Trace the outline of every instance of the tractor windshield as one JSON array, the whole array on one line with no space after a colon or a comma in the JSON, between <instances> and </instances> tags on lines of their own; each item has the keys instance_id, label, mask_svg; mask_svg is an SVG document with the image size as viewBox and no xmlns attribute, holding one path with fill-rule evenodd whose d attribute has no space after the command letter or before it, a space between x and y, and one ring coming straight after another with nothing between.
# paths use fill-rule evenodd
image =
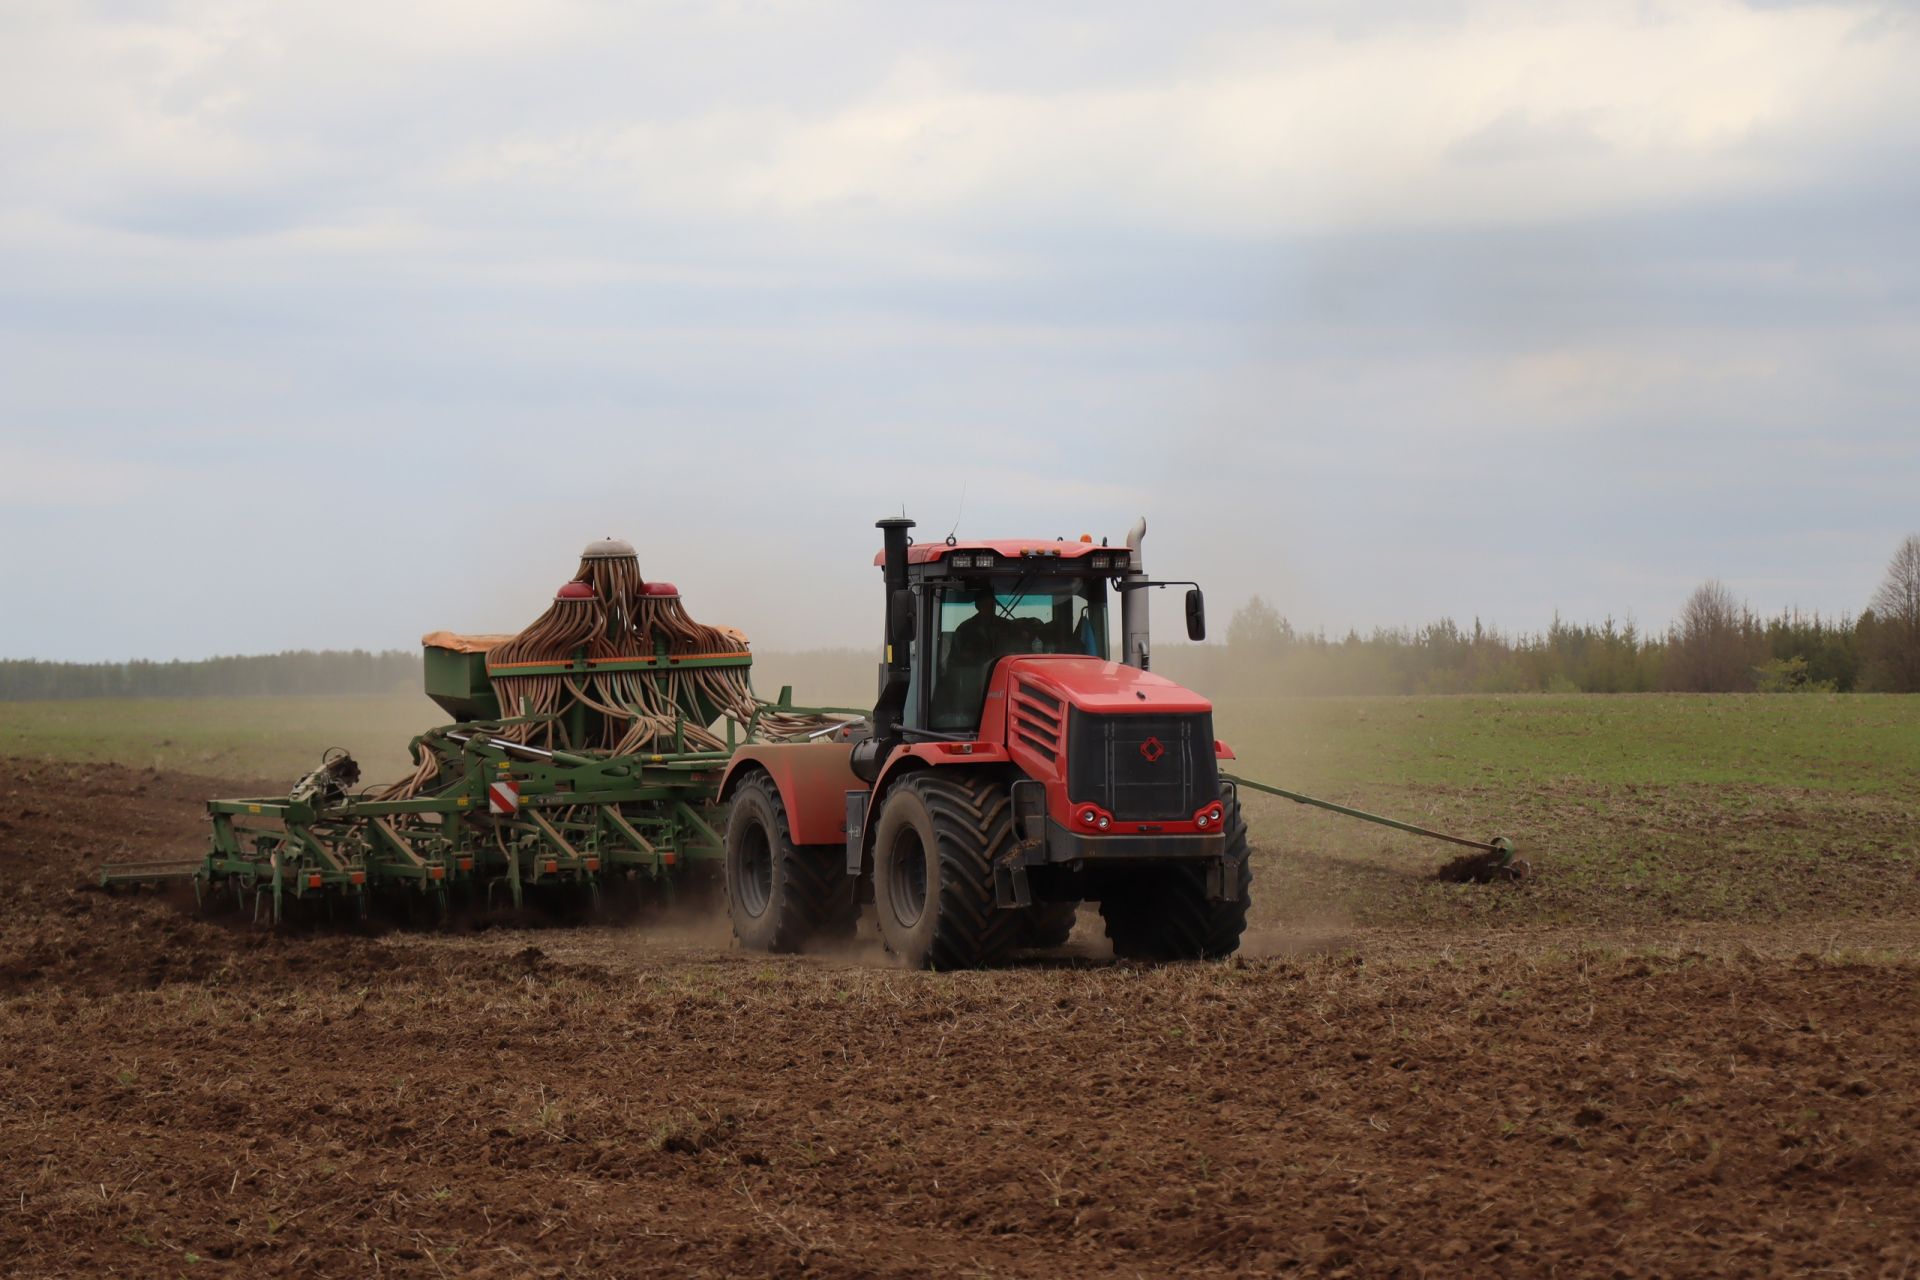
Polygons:
<instances>
[{"instance_id":1,"label":"tractor windshield","mask_svg":"<svg viewBox=\"0 0 1920 1280\"><path fill-rule=\"evenodd\" d=\"M1104 580L1077 576L1038 576L1028 575L986 578L942 587L938 592L929 729L960 732L978 726L988 677L997 659L1014 654L1061 653L1109 656Z\"/></svg>"}]
</instances>

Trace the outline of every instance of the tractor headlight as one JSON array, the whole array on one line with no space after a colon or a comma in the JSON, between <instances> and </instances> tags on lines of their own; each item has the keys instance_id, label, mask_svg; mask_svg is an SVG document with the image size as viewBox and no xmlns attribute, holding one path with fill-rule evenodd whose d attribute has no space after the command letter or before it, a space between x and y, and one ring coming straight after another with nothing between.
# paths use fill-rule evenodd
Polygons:
<instances>
[{"instance_id":1,"label":"tractor headlight","mask_svg":"<svg viewBox=\"0 0 1920 1280\"><path fill-rule=\"evenodd\" d=\"M1111 824L1110 819L1102 815L1098 820L1097 825L1100 830L1105 830L1109 828Z\"/></svg>"}]
</instances>

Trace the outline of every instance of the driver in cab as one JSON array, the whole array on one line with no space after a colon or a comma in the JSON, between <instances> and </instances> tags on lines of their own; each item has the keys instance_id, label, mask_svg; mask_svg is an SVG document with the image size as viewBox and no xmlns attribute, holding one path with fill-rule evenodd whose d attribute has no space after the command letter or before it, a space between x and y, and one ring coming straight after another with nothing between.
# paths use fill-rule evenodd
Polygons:
<instances>
[{"instance_id":1,"label":"driver in cab","mask_svg":"<svg viewBox=\"0 0 1920 1280\"><path fill-rule=\"evenodd\" d=\"M1012 653L1031 651L1028 636L1017 623L999 612L996 594L990 588L974 592L975 615L962 621L955 629L949 661L956 667L973 669L984 676L986 669L997 659Z\"/></svg>"}]
</instances>

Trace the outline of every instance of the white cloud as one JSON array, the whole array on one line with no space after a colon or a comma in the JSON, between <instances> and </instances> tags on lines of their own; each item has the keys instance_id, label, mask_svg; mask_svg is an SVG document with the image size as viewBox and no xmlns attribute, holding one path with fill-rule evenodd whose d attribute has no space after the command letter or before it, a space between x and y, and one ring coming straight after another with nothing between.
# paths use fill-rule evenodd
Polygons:
<instances>
[{"instance_id":1,"label":"white cloud","mask_svg":"<svg viewBox=\"0 0 1920 1280\"><path fill-rule=\"evenodd\" d=\"M68 449L26 448L0 444L0 502L15 508L73 510L109 508L166 487L170 478L165 469L124 459L90 457L68 445ZM36 548L16 547L14 551L31 553Z\"/></svg>"},{"instance_id":2,"label":"white cloud","mask_svg":"<svg viewBox=\"0 0 1920 1280\"><path fill-rule=\"evenodd\" d=\"M447 175L476 189L523 184L641 209L702 209L733 216L914 216L991 207L1060 212L1089 207L1166 226L1249 233L1454 221L1503 223L1601 213L1804 178L1822 164L1822 149L1868 126L1914 133L1920 87L1907 72L1920 43L1906 27L1862 39L1860 13L1841 9L1756 11L1729 3L1690 3L1650 17L1643 6L1522 7L1445 24L1391 24L1361 40L1312 26L1238 32L1230 39L1205 40L1154 76L1123 85L992 91L969 83L965 69L904 59L850 102L813 109L726 106L668 119L612 115L470 139Z\"/></svg>"},{"instance_id":3,"label":"white cloud","mask_svg":"<svg viewBox=\"0 0 1920 1280\"><path fill-rule=\"evenodd\" d=\"M607 13L578 6L341 4L306 10L187 4L169 21L36 23L16 17L0 62L7 159L28 178L13 198L53 199L73 217L114 217L159 193L294 189L300 203L277 211L294 225L357 225L382 201L440 211L489 200L688 217L880 220L1086 212L1182 229L1255 233L1436 222L1501 223L1597 214L1805 179L1860 133L1920 131L1919 32L1855 6L1755 9L1721 0L1677 4L1469 5L1443 20L1379 19L1358 31L1346 13L1207 30L1148 9L1090 16L1160 38L1162 55L1124 77L1087 74L1067 39L1052 51L1057 76L1003 83L989 73L1000 42L1021 39L1023 19L984 12L977 45L954 48L848 42L840 5L709 13L659 8ZM839 74L831 89L799 72L767 74L754 34L785 36L792 65L822 63Z\"/></svg>"}]
</instances>

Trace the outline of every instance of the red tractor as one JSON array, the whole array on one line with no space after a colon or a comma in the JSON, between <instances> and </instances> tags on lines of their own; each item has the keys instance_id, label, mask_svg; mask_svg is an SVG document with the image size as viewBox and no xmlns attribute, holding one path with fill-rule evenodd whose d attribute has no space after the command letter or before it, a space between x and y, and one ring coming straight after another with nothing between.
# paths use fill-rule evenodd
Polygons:
<instances>
[{"instance_id":1,"label":"red tractor","mask_svg":"<svg viewBox=\"0 0 1920 1280\"><path fill-rule=\"evenodd\" d=\"M1233 783L1222 781L1218 761L1233 756L1213 735L1211 703L1151 671L1147 598L1153 588L1185 585L1189 637L1204 638L1204 604L1197 586L1149 581L1141 561L1142 520L1119 549L1082 541L911 542L905 517L880 521L887 623L877 702L869 720L813 743L749 745L730 761L720 794L731 803L725 835L725 874L734 933L747 948L783 952L852 932L863 901L874 902L884 945L913 967L962 968L993 963L1012 949L1061 945L1083 900L1097 902L1116 955L1147 960L1213 959L1235 952L1245 927L1251 880L1247 831ZM1120 601L1120 652L1110 652L1109 600Z\"/></svg>"}]
</instances>

